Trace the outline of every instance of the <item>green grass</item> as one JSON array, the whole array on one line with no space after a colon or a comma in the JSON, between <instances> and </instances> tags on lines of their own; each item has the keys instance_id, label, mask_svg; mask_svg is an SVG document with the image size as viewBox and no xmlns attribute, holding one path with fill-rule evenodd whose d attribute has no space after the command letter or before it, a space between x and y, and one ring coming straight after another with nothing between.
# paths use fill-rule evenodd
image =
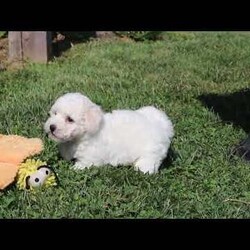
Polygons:
<instances>
[{"instance_id":1,"label":"green grass","mask_svg":"<svg viewBox=\"0 0 250 250\"><path fill-rule=\"evenodd\" d=\"M0 218L174 218L250 218L249 205L242 202L224 201L228 199L236 199L248 202L250 198L250 173L249 164L236 157L229 159L228 154L230 148L246 135L240 122L245 117L240 117L237 122L233 122L237 117L237 104L244 102L246 111L250 109L249 99L244 101L244 94L239 98L230 98L250 85L250 36L246 33L166 33L163 40L151 42L95 41L76 45L62 57L47 65L31 64L21 71L0 72L0 133L43 138L45 145L45 150L38 158L48 161L56 170L61 181L61 187L46 189L35 194L24 191L18 191L15 185L0 193ZM59 157L56 145L45 137L42 127L52 102L62 94L69 91L82 91L107 111L120 108L128 108L135 109L145 105L155 105L167 112L175 125L176 133L172 145L178 156L157 174L150 176L136 172L130 167L113 168L108 166L75 172L69 169L71 163L66 162ZM227 120L222 119L223 113L215 112L201 101L201 96L205 97L210 95L218 107L223 107L222 112L227 112ZM232 107L234 114L230 113L231 109L225 107ZM224 94L229 97L223 99ZM220 106L220 100L224 100Z\"/></svg>"},{"instance_id":2,"label":"green grass","mask_svg":"<svg viewBox=\"0 0 250 250\"><path fill-rule=\"evenodd\" d=\"M0 38L6 35L6 31L0 31Z\"/></svg>"}]
</instances>

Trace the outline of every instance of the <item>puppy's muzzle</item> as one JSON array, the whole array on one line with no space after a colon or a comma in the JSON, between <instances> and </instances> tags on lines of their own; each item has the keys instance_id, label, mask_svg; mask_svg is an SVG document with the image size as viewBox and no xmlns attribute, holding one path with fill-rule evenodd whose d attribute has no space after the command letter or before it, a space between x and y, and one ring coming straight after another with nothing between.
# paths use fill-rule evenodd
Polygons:
<instances>
[{"instance_id":1,"label":"puppy's muzzle","mask_svg":"<svg viewBox=\"0 0 250 250\"><path fill-rule=\"evenodd\" d=\"M52 124L51 126L50 124L50 131L53 133L56 129L56 125Z\"/></svg>"}]
</instances>

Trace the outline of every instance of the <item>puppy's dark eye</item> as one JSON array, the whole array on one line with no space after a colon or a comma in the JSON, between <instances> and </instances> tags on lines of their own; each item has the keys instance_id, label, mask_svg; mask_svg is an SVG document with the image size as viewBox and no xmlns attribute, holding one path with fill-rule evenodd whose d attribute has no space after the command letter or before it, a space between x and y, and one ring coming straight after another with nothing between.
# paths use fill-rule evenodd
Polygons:
<instances>
[{"instance_id":1,"label":"puppy's dark eye","mask_svg":"<svg viewBox=\"0 0 250 250\"><path fill-rule=\"evenodd\" d=\"M70 117L69 116L66 118L67 122L70 122L71 123L75 121Z\"/></svg>"}]
</instances>

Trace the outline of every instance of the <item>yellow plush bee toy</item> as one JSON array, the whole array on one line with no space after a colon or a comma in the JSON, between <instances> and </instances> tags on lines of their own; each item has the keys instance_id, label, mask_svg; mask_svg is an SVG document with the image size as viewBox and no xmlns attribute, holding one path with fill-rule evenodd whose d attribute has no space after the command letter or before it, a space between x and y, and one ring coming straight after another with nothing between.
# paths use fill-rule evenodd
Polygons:
<instances>
[{"instance_id":1,"label":"yellow plush bee toy","mask_svg":"<svg viewBox=\"0 0 250 250\"><path fill-rule=\"evenodd\" d=\"M47 165L46 162L41 161L39 160L29 159L20 165L17 175L17 182L16 182L18 189L23 190L34 190L37 188L42 187L46 187L55 186L59 184L58 178L53 168Z\"/></svg>"}]
</instances>

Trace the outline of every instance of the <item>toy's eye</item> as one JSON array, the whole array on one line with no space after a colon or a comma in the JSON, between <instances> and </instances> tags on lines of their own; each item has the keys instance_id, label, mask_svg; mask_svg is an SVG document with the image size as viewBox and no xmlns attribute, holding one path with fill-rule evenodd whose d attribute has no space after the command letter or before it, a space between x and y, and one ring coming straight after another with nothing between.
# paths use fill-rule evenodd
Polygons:
<instances>
[{"instance_id":1,"label":"toy's eye","mask_svg":"<svg viewBox=\"0 0 250 250\"><path fill-rule=\"evenodd\" d=\"M51 171L48 166L45 165L38 167L38 169L36 169L45 175L48 175L46 176L50 175Z\"/></svg>"},{"instance_id":2,"label":"toy's eye","mask_svg":"<svg viewBox=\"0 0 250 250\"><path fill-rule=\"evenodd\" d=\"M67 116L66 121L70 123L73 123L75 121L69 116Z\"/></svg>"},{"instance_id":3,"label":"toy's eye","mask_svg":"<svg viewBox=\"0 0 250 250\"><path fill-rule=\"evenodd\" d=\"M38 187L42 186L48 177L44 172L46 171L42 171L45 169L41 169L39 170L31 175L30 174L30 178L28 180L28 185L32 187Z\"/></svg>"}]
</instances>

